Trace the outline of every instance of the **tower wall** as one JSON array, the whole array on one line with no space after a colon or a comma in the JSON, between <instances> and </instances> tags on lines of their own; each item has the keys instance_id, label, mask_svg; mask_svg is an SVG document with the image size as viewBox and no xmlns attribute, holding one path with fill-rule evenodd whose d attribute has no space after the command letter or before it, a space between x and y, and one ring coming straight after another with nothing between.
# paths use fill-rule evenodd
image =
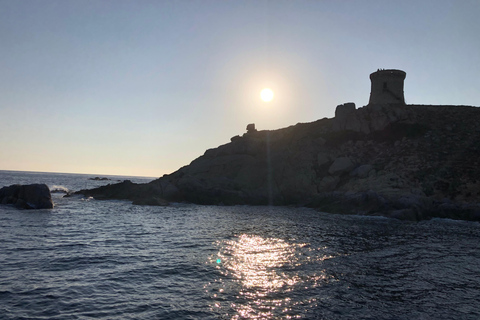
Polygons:
<instances>
[{"instance_id":1,"label":"tower wall","mask_svg":"<svg viewBox=\"0 0 480 320\"><path fill-rule=\"evenodd\" d=\"M380 70L379 70L371 74L370 73L371 85L371 91L370 95L369 104L405 104L404 93L404 80L406 77L406 73L400 70L390 69Z\"/></svg>"}]
</instances>

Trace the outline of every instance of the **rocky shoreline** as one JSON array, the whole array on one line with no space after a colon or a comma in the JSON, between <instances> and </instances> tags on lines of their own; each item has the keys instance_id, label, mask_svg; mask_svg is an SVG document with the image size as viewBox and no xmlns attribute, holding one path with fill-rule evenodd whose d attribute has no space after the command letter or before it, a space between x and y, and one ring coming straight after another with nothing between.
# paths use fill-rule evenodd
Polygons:
<instances>
[{"instance_id":1,"label":"rocky shoreline","mask_svg":"<svg viewBox=\"0 0 480 320\"><path fill-rule=\"evenodd\" d=\"M79 193L99 199L126 199L144 205L166 205L170 202L187 202L201 204L295 205L312 207L322 211L349 214L380 215L401 219L417 221L436 217L480 221L480 108L465 106L433 106L396 104L370 105L357 109L352 102L337 107L334 118L299 124L276 130L250 130L242 136L234 136L229 143L206 151L204 155L194 160L191 164L147 184L135 184L127 181L90 190L83 190Z\"/></svg>"}]
</instances>

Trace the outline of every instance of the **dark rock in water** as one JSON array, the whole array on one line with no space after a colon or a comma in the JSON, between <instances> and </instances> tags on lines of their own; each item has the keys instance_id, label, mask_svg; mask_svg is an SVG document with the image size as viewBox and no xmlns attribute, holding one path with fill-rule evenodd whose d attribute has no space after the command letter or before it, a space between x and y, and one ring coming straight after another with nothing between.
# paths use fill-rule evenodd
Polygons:
<instances>
[{"instance_id":1,"label":"dark rock in water","mask_svg":"<svg viewBox=\"0 0 480 320\"><path fill-rule=\"evenodd\" d=\"M119 183L106 185L98 188L87 190L80 190L74 194L82 194L86 196L90 196L97 200L106 200L110 199L125 200L131 200L134 204L143 205L148 205L163 206L168 205L168 201L164 200L161 195L169 195L176 194L177 190L171 190L171 187L164 183L159 183L139 184L133 183L129 179ZM176 197L172 196L169 198L173 199Z\"/></svg>"},{"instance_id":2,"label":"dark rock in water","mask_svg":"<svg viewBox=\"0 0 480 320\"><path fill-rule=\"evenodd\" d=\"M108 181L111 179L104 177L96 177L94 178L89 178L89 180L98 181Z\"/></svg>"},{"instance_id":3,"label":"dark rock in water","mask_svg":"<svg viewBox=\"0 0 480 320\"><path fill-rule=\"evenodd\" d=\"M0 204L11 204L18 208L23 209L50 209L54 207L50 191L47 185L43 184L33 184L29 185L13 185L0 189Z\"/></svg>"},{"instance_id":4,"label":"dark rock in water","mask_svg":"<svg viewBox=\"0 0 480 320\"><path fill-rule=\"evenodd\" d=\"M78 192L87 196L93 196L96 200L111 199L128 199L131 197L135 197L139 192L136 191L137 184L133 183L129 180L126 180L122 182L117 184L110 184L97 188L89 190L82 190Z\"/></svg>"}]
</instances>

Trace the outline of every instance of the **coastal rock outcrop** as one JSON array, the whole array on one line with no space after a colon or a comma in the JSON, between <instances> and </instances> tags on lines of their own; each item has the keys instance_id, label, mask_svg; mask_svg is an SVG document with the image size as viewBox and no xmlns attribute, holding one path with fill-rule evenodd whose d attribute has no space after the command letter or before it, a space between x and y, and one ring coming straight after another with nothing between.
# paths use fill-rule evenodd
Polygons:
<instances>
[{"instance_id":1,"label":"coastal rock outcrop","mask_svg":"<svg viewBox=\"0 0 480 320\"><path fill-rule=\"evenodd\" d=\"M370 105L356 109L352 102L337 107L336 117L330 120L326 118L309 123L300 123L283 129L254 131L252 127L242 136L235 136L229 143L207 151L189 165L147 184L139 185L125 182L90 190L82 190L84 194L103 199L127 199L140 203L163 204L167 201L183 201L201 204L306 205L328 212L380 215L410 220L417 220L439 217L473 220L480 220L480 146L480 108L464 106L433 106L393 104L389 105Z\"/></svg>"},{"instance_id":2,"label":"coastal rock outcrop","mask_svg":"<svg viewBox=\"0 0 480 320\"><path fill-rule=\"evenodd\" d=\"M51 209L54 205L52 200L50 191L47 185L43 184L32 184L28 185L13 185L6 187L0 188L0 204L9 204L13 205L18 208L23 209Z\"/></svg>"}]
</instances>

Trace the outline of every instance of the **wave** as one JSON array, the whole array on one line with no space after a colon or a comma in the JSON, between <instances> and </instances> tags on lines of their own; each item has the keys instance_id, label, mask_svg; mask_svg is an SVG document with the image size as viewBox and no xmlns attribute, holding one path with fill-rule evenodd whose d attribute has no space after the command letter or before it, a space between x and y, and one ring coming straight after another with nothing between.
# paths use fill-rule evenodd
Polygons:
<instances>
[{"instance_id":1,"label":"wave","mask_svg":"<svg viewBox=\"0 0 480 320\"><path fill-rule=\"evenodd\" d=\"M50 187L50 192L53 193L65 193L67 194L71 192L71 190L61 185L54 185Z\"/></svg>"}]
</instances>

